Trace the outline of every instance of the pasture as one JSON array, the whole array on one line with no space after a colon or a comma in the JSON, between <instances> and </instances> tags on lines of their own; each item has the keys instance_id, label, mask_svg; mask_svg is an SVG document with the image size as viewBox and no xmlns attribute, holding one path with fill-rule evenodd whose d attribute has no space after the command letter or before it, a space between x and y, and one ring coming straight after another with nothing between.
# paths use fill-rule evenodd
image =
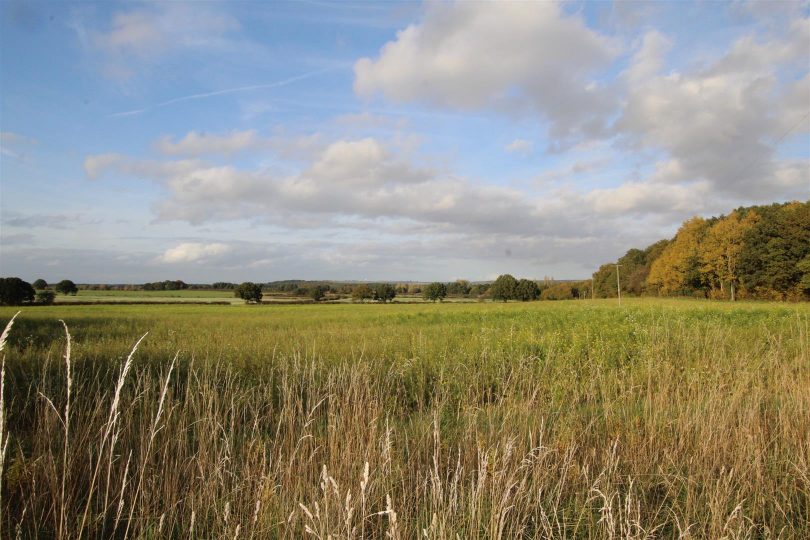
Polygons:
<instances>
[{"instance_id":1,"label":"pasture","mask_svg":"<svg viewBox=\"0 0 810 540\"><path fill-rule=\"evenodd\" d=\"M227 538L674 538L806 538L810 536L810 311L808 304L728 303L686 300L635 299L557 302L259 306L145 305L52 306L23 309L5 344L4 415L0 537ZM69 363L65 359L67 341L61 318L71 334ZM0 307L2 327L16 310Z\"/></svg>"}]
</instances>

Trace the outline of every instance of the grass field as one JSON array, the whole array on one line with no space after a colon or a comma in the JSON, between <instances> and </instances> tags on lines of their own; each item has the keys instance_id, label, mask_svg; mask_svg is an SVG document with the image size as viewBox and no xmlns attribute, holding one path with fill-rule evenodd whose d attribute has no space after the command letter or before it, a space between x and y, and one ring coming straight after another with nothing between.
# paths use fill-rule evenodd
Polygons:
<instances>
[{"instance_id":1,"label":"grass field","mask_svg":"<svg viewBox=\"0 0 810 540\"><path fill-rule=\"evenodd\" d=\"M806 304L725 303L649 299L613 301L453 304L246 306L163 305L147 306L55 306L26 309L15 321L5 348L3 462L0 537L45 538L361 538L809 538L810 527L810 307ZM62 318L72 334L69 362L65 363L66 340ZM0 307L2 326L16 310ZM130 358L134 343L148 332Z\"/></svg>"},{"instance_id":2,"label":"grass field","mask_svg":"<svg viewBox=\"0 0 810 540\"><path fill-rule=\"evenodd\" d=\"M195 290L158 291L93 290L81 290L75 295L64 295L60 294L55 297L56 303L119 302L125 303L134 302L176 303L187 302L212 302L243 303L243 301L234 297L233 291Z\"/></svg>"}]
</instances>

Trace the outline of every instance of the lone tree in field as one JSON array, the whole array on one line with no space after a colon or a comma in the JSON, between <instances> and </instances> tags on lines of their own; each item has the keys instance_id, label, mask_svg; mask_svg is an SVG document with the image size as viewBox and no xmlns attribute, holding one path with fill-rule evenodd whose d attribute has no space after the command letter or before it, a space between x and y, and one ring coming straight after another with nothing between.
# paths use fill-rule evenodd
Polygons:
<instances>
[{"instance_id":1,"label":"lone tree in field","mask_svg":"<svg viewBox=\"0 0 810 540\"><path fill-rule=\"evenodd\" d=\"M509 299L515 299L518 282L511 274L505 274L499 276L492 285L489 292L494 300L501 300L506 303Z\"/></svg>"},{"instance_id":2,"label":"lone tree in field","mask_svg":"<svg viewBox=\"0 0 810 540\"><path fill-rule=\"evenodd\" d=\"M38 279L34 281L32 285L33 285L34 289L38 290L42 290L47 289L48 285L46 281L43 279Z\"/></svg>"},{"instance_id":3,"label":"lone tree in field","mask_svg":"<svg viewBox=\"0 0 810 540\"><path fill-rule=\"evenodd\" d=\"M396 291L395 287L388 283L382 283L375 286L373 290L374 299L383 303L385 303L391 300L396 297Z\"/></svg>"},{"instance_id":4,"label":"lone tree in field","mask_svg":"<svg viewBox=\"0 0 810 540\"><path fill-rule=\"evenodd\" d=\"M234 296L243 299L247 303L260 303L263 295L262 290L260 285L252 282L243 282L234 290Z\"/></svg>"},{"instance_id":5,"label":"lone tree in field","mask_svg":"<svg viewBox=\"0 0 810 540\"><path fill-rule=\"evenodd\" d=\"M74 282L66 279L61 281L55 285L56 292L66 295L75 295L78 293L78 289Z\"/></svg>"},{"instance_id":6,"label":"lone tree in field","mask_svg":"<svg viewBox=\"0 0 810 540\"><path fill-rule=\"evenodd\" d=\"M32 302L35 297L35 292L31 284L17 277L9 277L7 278L0 278L0 304L14 306Z\"/></svg>"},{"instance_id":7,"label":"lone tree in field","mask_svg":"<svg viewBox=\"0 0 810 540\"><path fill-rule=\"evenodd\" d=\"M438 282L434 282L424 288L422 294L424 299L435 302L437 301L442 301L446 297L447 293L447 288L445 284Z\"/></svg>"},{"instance_id":8,"label":"lone tree in field","mask_svg":"<svg viewBox=\"0 0 810 540\"><path fill-rule=\"evenodd\" d=\"M356 302L359 301L362 303L365 299L369 299L373 297L373 291L368 285L364 284L360 284L355 287L352 292L352 300Z\"/></svg>"},{"instance_id":9,"label":"lone tree in field","mask_svg":"<svg viewBox=\"0 0 810 540\"><path fill-rule=\"evenodd\" d=\"M540 296L541 292L539 287L535 281L527 279L519 279L515 288L515 298L521 301L530 301L537 300Z\"/></svg>"}]
</instances>

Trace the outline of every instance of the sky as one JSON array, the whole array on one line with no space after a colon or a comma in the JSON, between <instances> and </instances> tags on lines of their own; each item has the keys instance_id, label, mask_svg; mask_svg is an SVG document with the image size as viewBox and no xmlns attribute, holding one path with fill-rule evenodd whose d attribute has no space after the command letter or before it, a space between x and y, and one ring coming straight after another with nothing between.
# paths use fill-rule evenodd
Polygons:
<instances>
[{"instance_id":1,"label":"sky","mask_svg":"<svg viewBox=\"0 0 810 540\"><path fill-rule=\"evenodd\" d=\"M307 279L413 281L486 280L505 272L524 278L582 279L629 249L673 236L684 218L725 214L738 206L810 199L810 2L355 2L37 2L6 0L0 7L0 275L72 281L79 283L138 283L176 278L195 283Z\"/></svg>"}]
</instances>

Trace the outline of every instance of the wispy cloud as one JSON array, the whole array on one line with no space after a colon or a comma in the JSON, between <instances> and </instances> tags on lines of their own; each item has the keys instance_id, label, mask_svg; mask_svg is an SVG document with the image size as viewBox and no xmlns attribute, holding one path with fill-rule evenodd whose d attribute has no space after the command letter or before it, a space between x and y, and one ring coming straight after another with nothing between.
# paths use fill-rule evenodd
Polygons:
<instances>
[{"instance_id":1,"label":"wispy cloud","mask_svg":"<svg viewBox=\"0 0 810 540\"><path fill-rule=\"evenodd\" d=\"M235 87L209 92L192 94L175 98L143 108L109 114L108 117L115 118L134 116L156 109L165 107L182 102L208 98L248 91L281 87L319 75L336 70L349 68L349 64L342 64L338 66L332 66L312 71L296 76L281 80L268 83Z\"/></svg>"}]
</instances>

